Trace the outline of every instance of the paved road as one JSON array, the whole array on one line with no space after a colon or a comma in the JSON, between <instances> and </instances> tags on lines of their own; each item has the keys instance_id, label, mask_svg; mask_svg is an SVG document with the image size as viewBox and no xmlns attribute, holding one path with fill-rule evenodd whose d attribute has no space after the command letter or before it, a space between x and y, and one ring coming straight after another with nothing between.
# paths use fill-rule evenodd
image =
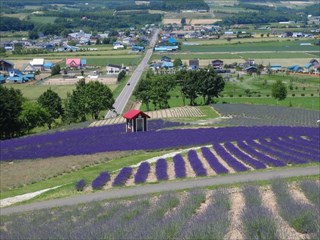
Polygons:
<instances>
[{"instance_id":1,"label":"paved road","mask_svg":"<svg viewBox=\"0 0 320 240\"><path fill-rule=\"evenodd\" d=\"M146 53L143 59L134 71L129 80L130 85L126 85L115 101L114 106L115 110L118 114L122 114L125 107L134 90L134 89L138 82L145 68L146 67L151 56L153 51L153 47L154 47L157 40L160 29L156 29L154 32L149 44L150 48L146 50ZM109 118L115 116L113 115L115 114L110 111L109 110L105 116L105 118Z\"/></svg>"},{"instance_id":2,"label":"paved road","mask_svg":"<svg viewBox=\"0 0 320 240\"><path fill-rule=\"evenodd\" d=\"M217 185L230 184L263 180L270 180L276 178L282 178L320 174L320 166L313 166L311 167L302 167L283 169L274 169L262 172L256 171L250 172L243 174L236 174L221 176L206 178L184 180L172 182L164 182L156 184L149 184L125 188L111 189L111 190L72 197L61 199L57 199L23 205L19 206L4 208L0 209L0 215L9 215L9 214L42 209L72 205L96 201L118 198L135 196L160 192L173 191L191 188L204 187Z\"/></svg>"}]
</instances>

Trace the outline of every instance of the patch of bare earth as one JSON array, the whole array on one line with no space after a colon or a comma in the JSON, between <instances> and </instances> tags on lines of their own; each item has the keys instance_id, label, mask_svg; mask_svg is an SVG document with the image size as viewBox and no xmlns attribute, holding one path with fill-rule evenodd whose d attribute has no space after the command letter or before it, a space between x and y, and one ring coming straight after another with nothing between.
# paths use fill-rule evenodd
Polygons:
<instances>
[{"instance_id":1,"label":"patch of bare earth","mask_svg":"<svg viewBox=\"0 0 320 240\"><path fill-rule=\"evenodd\" d=\"M42 159L26 160L19 160L11 162L4 162L0 163L0 190L7 189L29 184L54 177L84 168L93 165L102 163L118 157L128 156L131 152L115 152L99 153L92 155L84 155L70 156L51 158Z\"/></svg>"},{"instance_id":2,"label":"patch of bare earth","mask_svg":"<svg viewBox=\"0 0 320 240\"><path fill-rule=\"evenodd\" d=\"M238 188L234 189L230 189L231 203L231 208L229 213L230 215L230 229L228 233L226 235L224 239L229 240L229 239L236 240L240 240L244 239L243 235L242 234L242 226L241 213L245 206L245 202L244 197L242 191Z\"/></svg>"},{"instance_id":3,"label":"patch of bare earth","mask_svg":"<svg viewBox=\"0 0 320 240\"><path fill-rule=\"evenodd\" d=\"M175 172L174 164L173 161L167 161L168 165L167 172L169 181L170 180L176 179Z\"/></svg>"},{"instance_id":4,"label":"patch of bare earth","mask_svg":"<svg viewBox=\"0 0 320 240\"><path fill-rule=\"evenodd\" d=\"M187 156L184 156L183 158L185 162L186 172L186 177L195 177L196 175L194 171L191 166Z\"/></svg>"},{"instance_id":5,"label":"patch of bare earth","mask_svg":"<svg viewBox=\"0 0 320 240\"><path fill-rule=\"evenodd\" d=\"M150 166L150 171L148 176L146 180L146 182L156 182L158 181L155 173L155 164L151 165Z\"/></svg>"},{"instance_id":6,"label":"patch of bare earth","mask_svg":"<svg viewBox=\"0 0 320 240\"><path fill-rule=\"evenodd\" d=\"M135 185L134 178L134 177L137 172L138 168L133 168L132 173L130 177L127 181L125 185L127 186L131 186Z\"/></svg>"},{"instance_id":7,"label":"patch of bare earth","mask_svg":"<svg viewBox=\"0 0 320 240\"><path fill-rule=\"evenodd\" d=\"M298 184L299 183L293 183L289 185L289 189L292 196L296 201L301 202L303 203L312 205L312 204L305 195L300 188Z\"/></svg>"},{"instance_id":8,"label":"patch of bare earth","mask_svg":"<svg viewBox=\"0 0 320 240\"><path fill-rule=\"evenodd\" d=\"M279 214L279 208L276 201L276 198L273 192L270 187L266 187L263 192L262 197L262 202L265 207L271 210L273 214L279 230L281 239L308 239L309 236L306 234L301 234L291 227L289 225Z\"/></svg>"}]
</instances>

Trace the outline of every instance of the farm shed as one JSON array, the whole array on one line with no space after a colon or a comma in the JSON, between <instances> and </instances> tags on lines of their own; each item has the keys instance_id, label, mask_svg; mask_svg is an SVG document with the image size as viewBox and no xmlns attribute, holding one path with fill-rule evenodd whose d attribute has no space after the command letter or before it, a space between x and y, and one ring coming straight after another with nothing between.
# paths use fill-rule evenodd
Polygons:
<instances>
[{"instance_id":1,"label":"farm shed","mask_svg":"<svg viewBox=\"0 0 320 240\"><path fill-rule=\"evenodd\" d=\"M130 132L147 131L147 118L150 118L150 116L139 110L130 110L130 111L123 115L123 116L126 120L126 132Z\"/></svg>"},{"instance_id":2,"label":"farm shed","mask_svg":"<svg viewBox=\"0 0 320 240\"><path fill-rule=\"evenodd\" d=\"M216 69L217 68L223 68L224 62L222 60L216 59L215 61L214 59L211 63L212 67Z\"/></svg>"},{"instance_id":3,"label":"farm shed","mask_svg":"<svg viewBox=\"0 0 320 240\"><path fill-rule=\"evenodd\" d=\"M13 68L14 66L14 64L6 60L0 60L0 70L3 71L8 71L8 70Z\"/></svg>"},{"instance_id":4,"label":"farm shed","mask_svg":"<svg viewBox=\"0 0 320 240\"><path fill-rule=\"evenodd\" d=\"M43 58L39 59L41 58L37 59L33 59L30 63L36 70L41 70L39 71L43 70L44 60Z\"/></svg>"},{"instance_id":5,"label":"farm shed","mask_svg":"<svg viewBox=\"0 0 320 240\"><path fill-rule=\"evenodd\" d=\"M199 69L199 60L197 59L190 59L189 62L189 69L195 70Z\"/></svg>"},{"instance_id":6,"label":"farm shed","mask_svg":"<svg viewBox=\"0 0 320 240\"><path fill-rule=\"evenodd\" d=\"M22 72L25 73L35 73L37 70L34 66L29 63L25 64L22 66Z\"/></svg>"},{"instance_id":7,"label":"farm shed","mask_svg":"<svg viewBox=\"0 0 320 240\"><path fill-rule=\"evenodd\" d=\"M292 65L294 66L289 66L287 69L292 72L303 72L303 68L301 66L297 65Z\"/></svg>"},{"instance_id":8,"label":"farm shed","mask_svg":"<svg viewBox=\"0 0 320 240\"><path fill-rule=\"evenodd\" d=\"M274 71L278 71L282 70L282 66L278 64L274 64L270 65L270 70Z\"/></svg>"},{"instance_id":9,"label":"farm shed","mask_svg":"<svg viewBox=\"0 0 320 240\"><path fill-rule=\"evenodd\" d=\"M161 57L161 61L167 62L171 62L171 58L166 56L162 56L164 57Z\"/></svg>"}]
</instances>

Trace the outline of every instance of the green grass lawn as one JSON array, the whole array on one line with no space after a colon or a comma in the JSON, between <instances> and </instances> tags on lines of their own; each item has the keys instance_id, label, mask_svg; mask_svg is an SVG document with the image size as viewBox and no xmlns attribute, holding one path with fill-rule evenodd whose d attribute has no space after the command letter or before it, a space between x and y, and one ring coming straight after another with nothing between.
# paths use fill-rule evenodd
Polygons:
<instances>
[{"instance_id":1,"label":"green grass lawn","mask_svg":"<svg viewBox=\"0 0 320 240\"><path fill-rule=\"evenodd\" d=\"M4 86L8 87L8 88L12 87L12 88L21 90L22 93L24 97L30 100L37 100L40 95L50 88L58 94L62 99L66 99L67 93L70 92L70 93L75 89L75 85L35 85L17 84L5 84Z\"/></svg>"}]
</instances>

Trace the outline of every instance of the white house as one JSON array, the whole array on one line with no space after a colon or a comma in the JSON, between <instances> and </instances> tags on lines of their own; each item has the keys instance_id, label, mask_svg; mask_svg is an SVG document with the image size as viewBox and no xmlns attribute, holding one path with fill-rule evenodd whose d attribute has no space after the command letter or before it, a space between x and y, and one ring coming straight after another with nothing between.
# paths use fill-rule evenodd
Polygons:
<instances>
[{"instance_id":1,"label":"white house","mask_svg":"<svg viewBox=\"0 0 320 240\"><path fill-rule=\"evenodd\" d=\"M44 59L42 58L37 58L33 59L30 63L36 70L41 70L39 71L43 70L44 64Z\"/></svg>"}]
</instances>

